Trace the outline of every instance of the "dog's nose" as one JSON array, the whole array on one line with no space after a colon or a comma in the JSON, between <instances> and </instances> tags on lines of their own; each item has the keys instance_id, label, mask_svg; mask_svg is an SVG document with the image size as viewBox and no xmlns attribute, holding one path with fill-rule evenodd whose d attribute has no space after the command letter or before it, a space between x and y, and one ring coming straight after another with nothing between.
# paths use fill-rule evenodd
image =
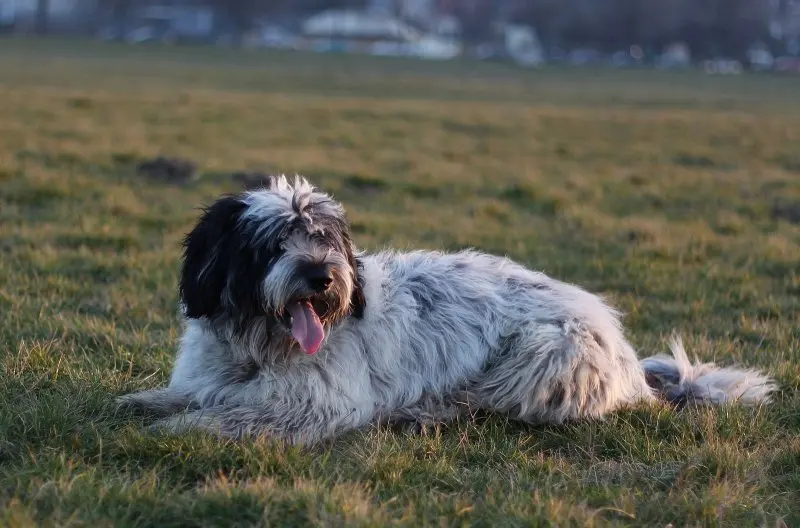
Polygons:
<instances>
[{"instance_id":1,"label":"dog's nose","mask_svg":"<svg viewBox=\"0 0 800 528\"><path fill-rule=\"evenodd\" d=\"M309 270L306 276L306 279L309 286L314 292L320 293L325 291L330 287L333 282L333 276L328 266L316 266Z\"/></svg>"}]
</instances>

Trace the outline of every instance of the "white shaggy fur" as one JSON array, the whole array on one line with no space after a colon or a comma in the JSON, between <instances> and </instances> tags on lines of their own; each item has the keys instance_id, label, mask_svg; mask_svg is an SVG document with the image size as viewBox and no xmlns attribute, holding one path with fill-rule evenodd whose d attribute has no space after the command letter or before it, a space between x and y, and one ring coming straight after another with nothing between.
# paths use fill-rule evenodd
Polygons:
<instances>
[{"instance_id":1,"label":"white shaggy fur","mask_svg":"<svg viewBox=\"0 0 800 528\"><path fill-rule=\"evenodd\" d=\"M500 412L530 423L556 423L598 418L637 401L661 398L676 403L720 404L735 400L751 406L766 402L775 386L769 378L753 371L690 363L679 341L672 342L672 357L656 356L640 361L623 334L618 313L597 296L524 267L508 259L472 251L449 254L424 251L354 255L359 267L347 268L349 233L324 226L329 219L345 220L341 206L300 178L292 184L281 176L267 189L238 197L242 210L236 228L253 227L247 236L231 232L247 248L282 247L286 254L273 260L262 282L247 285L258 297L263 313L242 312L231 281L239 280L237 260L222 268L222 307L206 315L188 316L169 387L123 396L120 401L166 415L154 427L175 432L197 427L232 437L261 433L293 443L313 443L375 422L400 420L447 421L466 408ZM317 354L305 354L275 320L304 281L298 267L305 261L325 261L334 267L335 298L351 309L351 293L360 285L364 313L323 320L327 333ZM206 240L209 261L219 264L223 256L218 240ZM215 272L205 261L197 264L202 274ZM182 299L182 306L191 311L192 300Z\"/></svg>"}]
</instances>

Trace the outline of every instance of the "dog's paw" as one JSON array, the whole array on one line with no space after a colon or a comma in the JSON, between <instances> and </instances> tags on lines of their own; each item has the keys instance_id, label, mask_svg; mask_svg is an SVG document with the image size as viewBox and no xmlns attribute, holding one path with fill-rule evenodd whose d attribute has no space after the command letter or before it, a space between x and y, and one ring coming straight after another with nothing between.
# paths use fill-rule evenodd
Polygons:
<instances>
[{"instance_id":1,"label":"dog's paw","mask_svg":"<svg viewBox=\"0 0 800 528\"><path fill-rule=\"evenodd\" d=\"M168 418L160 419L146 427L146 431L152 434L170 434L175 435L184 433L189 429L186 425L185 417L181 415L177 415Z\"/></svg>"},{"instance_id":2,"label":"dog's paw","mask_svg":"<svg viewBox=\"0 0 800 528\"><path fill-rule=\"evenodd\" d=\"M175 435L182 435L190 432L194 430L203 430L212 433L218 433L219 427L212 416L202 411L191 411L193 412L181 413L158 420L148 427L148 431L152 433L159 433Z\"/></svg>"},{"instance_id":3,"label":"dog's paw","mask_svg":"<svg viewBox=\"0 0 800 528\"><path fill-rule=\"evenodd\" d=\"M150 413L157 415L168 415L185 410L190 407L192 403L190 399L182 394L178 394L168 389L157 389L127 394L115 398L115 402L118 407L138 412Z\"/></svg>"},{"instance_id":4,"label":"dog's paw","mask_svg":"<svg viewBox=\"0 0 800 528\"><path fill-rule=\"evenodd\" d=\"M113 400L117 407L128 409L135 409L143 407L143 402L140 396L141 393L132 393L118 396Z\"/></svg>"}]
</instances>

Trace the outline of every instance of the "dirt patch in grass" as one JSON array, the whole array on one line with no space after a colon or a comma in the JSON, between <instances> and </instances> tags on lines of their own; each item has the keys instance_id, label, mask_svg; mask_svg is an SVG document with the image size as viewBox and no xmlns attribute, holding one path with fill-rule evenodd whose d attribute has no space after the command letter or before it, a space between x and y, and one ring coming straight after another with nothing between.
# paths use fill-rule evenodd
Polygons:
<instances>
[{"instance_id":1,"label":"dirt patch in grass","mask_svg":"<svg viewBox=\"0 0 800 528\"><path fill-rule=\"evenodd\" d=\"M143 161L137 164L136 169L137 174L155 181L179 185L189 183L197 177L197 166L195 162L189 159L174 157L162 157L160 156L153 159Z\"/></svg>"}]
</instances>

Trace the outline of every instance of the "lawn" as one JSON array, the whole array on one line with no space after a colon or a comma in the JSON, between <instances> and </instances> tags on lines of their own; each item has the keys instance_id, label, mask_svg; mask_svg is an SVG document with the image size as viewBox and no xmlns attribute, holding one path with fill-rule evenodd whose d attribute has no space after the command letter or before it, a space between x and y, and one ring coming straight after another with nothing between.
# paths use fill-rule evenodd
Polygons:
<instances>
[{"instance_id":1,"label":"lawn","mask_svg":"<svg viewBox=\"0 0 800 528\"><path fill-rule=\"evenodd\" d=\"M454 526L632 525L641 526L800 526L800 78L761 75L721 78L697 73L550 68L534 73L499 64L426 63L395 59L3 39L0 47L0 524L10 526L383 526L388 524ZM181 239L194 222L200 206L239 187L229 174L247 169L304 174L346 204L357 243L363 248L477 248L501 254L604 295L624 312L629 337L643 355L664 351L670 330L680 331L692 355L726 364L741 362L768 370L782 385L774 405L757 409L674 410L667 407L639 407L619 412L603 422L533 428L486 415L420 435L385 428L359 431L315 448L289 448L267 441L225 442L198 433L183 437L148 436L142 419L114 408L113 396L166 383L180 330L175 296ZM201 170L190 182L155 181L135 172L138 162L161 154L191 158Z\"/></svg>"}]
</instances>

